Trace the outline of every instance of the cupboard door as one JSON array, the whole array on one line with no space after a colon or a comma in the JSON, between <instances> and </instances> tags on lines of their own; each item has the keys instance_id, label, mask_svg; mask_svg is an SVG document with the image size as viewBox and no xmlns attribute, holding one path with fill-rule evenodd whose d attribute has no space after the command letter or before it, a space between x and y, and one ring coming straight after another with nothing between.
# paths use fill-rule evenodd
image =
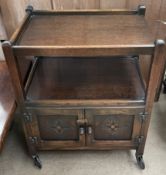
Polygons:
<instances>
[{"instance_id":1,"label":"cupboard door","mask_svg":"<svg viewBox=\"0 0 166 175\"><path fill-rule=\"evenodd\" d=\"M32 122L29 123L29 128L32 132L32 136L30 137L36 137L38 140L38 145L37 145L39 149L69 149L80 146L84 146L85 142L85 137L84 128L80 121L84 121L84 112L81 110L60 109L47 109L41 108L43 109L28 109L28 112L31 113L32 117Z\"/></svg>"},{"instance_id":2,"label":"cupboard door","mask_svg":"<svg viewBox=\"0 0 166 175\"><path fill-rule=\"evenodd\" d=\"M143 112L143 109L126 108L122 109L116 108L112 108L114 109L93 109L87 110L86 109L85 114L87 121L87 134L86 141L88 146L91 147L97 147L108 148L112 149L113 147L120 148L124 147L133 148L137 147L136 138L138 138L140 134L141 124L142 124L141 117L141 112Z\"/></svg>"}]
</instances>

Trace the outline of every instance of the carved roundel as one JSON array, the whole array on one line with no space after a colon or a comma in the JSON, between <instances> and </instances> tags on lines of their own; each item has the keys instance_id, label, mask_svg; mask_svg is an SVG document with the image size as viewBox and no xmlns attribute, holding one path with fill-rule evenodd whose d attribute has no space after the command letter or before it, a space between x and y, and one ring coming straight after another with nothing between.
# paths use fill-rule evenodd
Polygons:
<instances>
[{"instance_id":1,"label":"carved roundel","mask_svg":"<svg viewBox=\"0 0 166 175\"><path fill-rule=\"evenodd\" d=\"M106 127L108 132L112 135L114 135L119 129L119 122L120 121L116 120L107 119L105 122L105 127Z\"/></svg>"},{"instance_id":2,"label":"carved roundel","mask_svg":"<svg viewBox=\"0 0 166 175\"><path fill-rule=\"evenodd\" d=\"M55 121L52 127L52 128L56 133L57 134L63 134L64 130L62 126L60 121Z\"/></svg>"}]
</instances>

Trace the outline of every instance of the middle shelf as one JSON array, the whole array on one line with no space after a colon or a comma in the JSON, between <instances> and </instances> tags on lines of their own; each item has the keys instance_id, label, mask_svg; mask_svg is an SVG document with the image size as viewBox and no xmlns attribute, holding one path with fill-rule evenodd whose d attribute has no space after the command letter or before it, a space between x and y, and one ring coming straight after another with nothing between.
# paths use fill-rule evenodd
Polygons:
<instances>
[{"instance_id":1,"label":"middle shelf","mask_svg":"<svg viewBox=\"0 0 166 175\"><path fill-rule=\"evenodd\" d=\"M41 100L105 100L141 100L145 99L145 90L139 68L138 58L125 57L123 58L116 57L112 58L108 57L82 58L66 58L44 57L39 59L34 73L27 93L27 97L30 101Z\"/></svg>"}]
</instances>

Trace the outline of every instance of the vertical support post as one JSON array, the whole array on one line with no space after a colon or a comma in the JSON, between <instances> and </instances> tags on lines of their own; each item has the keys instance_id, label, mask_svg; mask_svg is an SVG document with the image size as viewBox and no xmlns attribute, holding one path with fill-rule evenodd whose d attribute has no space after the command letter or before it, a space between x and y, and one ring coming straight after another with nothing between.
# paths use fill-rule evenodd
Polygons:
<instances>
[{"instance_id":1,"label":"vertical support post","mask_svg":"<svg viewBox=\"0 0 166 175\"><path fill-rule=\"evenodd\" d=\"M155 44L155 48L154 53L152 57L152 63L150 75L149 82L147 90L146 103L145 110L149 115L149 116L146 121L146 122L143 123L141 131L141 135L144 136L144 140L143 141L139 146L136 154L141 155L143 155L144 151L145 144L147 135L148 127L149 129L150 119L151 113L153 105L155 99L156 91L158 83L160 77L160 73L163 68L165 65L165 44L164 40L156 40Z\"/></svg>"},{"instance_id":2,"label":"vertical support post","mask_svg":"<svg viewBox=\"0 0 166 175\"><path fill-rule=\"evenodd\" d=\"M2 46L6 60L8 66L12 81L15 93L15 98L18 104L21 106L24 104L24 100L25 98L23 84L19 70L18 62L15 56L14 55L11 43L9 41L5 41L2 45Z\"/></svg>"},{"instance_id":3,"label":"vertical support post","mask_svg":"<svg viewBox=\"0 0 166 175\"><path fill-rule=\"evenodd\" d=\"M25 25L33 12L33 8L32 6L28 6L26 10L27 14L23 22L13 35L10 41L11 42L7 41L3 42L2 46L6 60L8 66L12 81L15 92L15 98L17 102L20 109L20 113L23 114L25 107L24 100L25 102L25 93L24 86L22 80L18 62L17 58L14 54L12 46L12 43L15 43L17 40ZM30 135L31 137L31 126L28 124L26 124L22 116L22 121L24 132L26 139L27 144L30 156L33 158L35 165L39 167L40 169L42 166L42 165L39 158L37 154L36 144L32 143L32 142L29 138Z\"/></svg>"},{"instance_id":4,"label":"vertical support post","mask_svg":"<svg viewBox=\"0 0 166 175\"><path fill-rule=\"evenodd\" d=\"M2 45L3 49L7 64L8 64L9 71L11 76L13 85L15 92L15 97L18 104L18 106L20 109L21 115L24 111L25 107L24 104L25 96L24 92L25 93L24 89L23 84L19 70L18 61L17 63L17 58L15 57L13 52L11 43L9 41L5 41ZM22 117L22 120L24 131L26 138L27 143L30 155L32 156L36 155L36 150L35 145L32 144L28 139L31 134L31 129L27 127L29 127L29 125L26 125Z\"/></svg>"}]
</instances>

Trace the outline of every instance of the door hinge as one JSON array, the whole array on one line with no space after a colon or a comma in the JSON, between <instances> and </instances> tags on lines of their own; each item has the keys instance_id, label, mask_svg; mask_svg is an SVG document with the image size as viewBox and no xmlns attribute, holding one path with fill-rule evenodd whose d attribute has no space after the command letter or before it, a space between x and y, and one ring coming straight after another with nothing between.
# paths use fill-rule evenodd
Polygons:
<instances>
[{"instance_id":1,"label":"door hinge","mask_svg":"<svg viewBox=\"0 0 166 175\"><path fill-rule=\"evenodd\" d=\"M34 136L35 137L29 137L29 141L33 144L38 144L38 138Z\"/></svg>"},{"instance_id":2,"label":"door hinge","mask_svg":"<svg viewBox=\"0 0 166 175\"><path fill-rule=\"evenodd\" d=\"M27 122L32 122L32 114L27 112L26 111L23 115L24 117L24 121Z\"/></svg>"},{"instance_id":3,"label":"door hinge","mask_svg":"<svg viewBox=\"0 0 166 175\"><path fill-rule=\"evenodd\" d=\"M140 113L140 118L142 123L146 121L146 119L149 114L146 112L142 112L144 113Z\"/></svg>"},{"instance_id":4,"label":"door hinge","mask_svg":"<svg viewBox=\"0 0 166 175\"><path fill-rule=\"evenodd\" d=\"M139 136L135 138L134 141L136 144L140 144L143 143L144 139L144 136Z\"/></svg>"}]
</instances>

